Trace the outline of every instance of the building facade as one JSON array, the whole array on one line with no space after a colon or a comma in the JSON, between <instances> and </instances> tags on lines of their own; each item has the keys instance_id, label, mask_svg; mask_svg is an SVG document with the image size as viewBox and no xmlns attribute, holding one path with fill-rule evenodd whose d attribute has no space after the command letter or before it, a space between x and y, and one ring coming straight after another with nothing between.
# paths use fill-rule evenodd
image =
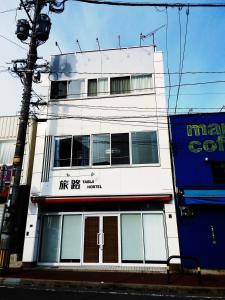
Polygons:
<instances>
[{"instance_id":1,"label":"building facade","mask_svg":"<svg viewBox=\"0 0 225 300\"><path fill-rule=\"evenodd\" d=\"M155 51L153 46L84 52L53 56L51 63L48 110L45 122L39 122L37 136L30 200L28 212L23 259L24 264L36 264L45 266L96 267L132 267L161 266L170 255L179 255L179 250L169 143L168 127L164 89L163 62L162 53Z\"/></svg>"},{"instance_id":2,"label":"building facade","mask_svg":"<svg viewBox=\"0 0 225 300\"><path fill-rule=\"evenodd\" d=\"M203 114L195 114L170 116L173 152L177 192L177 213L181 255L188 256L194 256L198 258L202 267L206 269L225 269L225 263L224 257L225 249L225 241L224 237L225 219L225 113L207 113ZM190 261L183 261L188 268L193 266Z\"/></svg>"},{"instance_id":3,"label":"building facade","mask_svg":"<svg viewBox=\"0 0 225 300\"><path fill-rule=\"evenodd\" d=\"M36 135L36 122L30 121L28 126L27 133L25 151L23 162L19 192L19 200L15 207L16 211L16 216L15 225L18 229L12 239L13 243L11 251L13 253L19 254L21 258L22 253L24 236L26 221L26 213L28 205L30 188L32 171L34 149L35 145ZM0 228L1 230L5 205L7 200L9 191L12 174L12 167L15 150L18 128L19 118L16 116L1 116L0 119Z\"/></svg>"}]
</instances>

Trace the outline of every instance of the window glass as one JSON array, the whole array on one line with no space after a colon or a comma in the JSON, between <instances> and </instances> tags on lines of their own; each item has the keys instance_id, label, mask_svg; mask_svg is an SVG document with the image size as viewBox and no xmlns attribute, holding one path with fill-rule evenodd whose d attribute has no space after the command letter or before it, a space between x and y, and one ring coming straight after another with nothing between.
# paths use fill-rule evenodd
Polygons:
<instances>
[{"instance_id":1,"label":"window glass","mask_svg":"<svg viewBox=\"0 0 225 300\"><path fill-rule=\"evenodd\" d=\"M108 79L106 78L99 78L98 81L98 94L99 96L103 96L107 94L108 92Z\"/></svg>"},{"instance_id":2,"label":"window glass","mask_svg":"<svg viewBox=\"0 0 225 300\"><path fill-rule=\"evenodd\" d=\"M111 164L113 165L124 164L128 164L130 163L129 154L129 134L127 133L123 133L121 134L112 134L111 137Z\"/></svg>"},{"instance_id":3,"label":"window glass","mask_svg":"<svg viewBox=\"0 0 225 300\"><path fill-rule=\"evenodd\" d=\"M122 215L121 216L121 231L122 261L143 261L143 247L142 232L141 215L139 214L124 214Z\"/></svg>"},{"instance_id":4,"label":"window glass","mask_svg":"<svg viewBox=\"0 0 225 300\"><path fill-rule=\"evenodd\" d=\"M91 79L89 80L88 81L88 96L97 96L97 79Z\"/></svg>"},{"instance_id":5,"label":"window glass","mask_svg":"<svg viewBox=\"0 0 225 300\"><path fill-rule=\"evenodd\" d=\"M110 135L108 134L100 134L98 135L94 135L93 138L93 165L109 165L110 163Z\"/></svg>"},{"instance_id":6,"label":"window glass","mask_svg":"<svg viewBox=\"0 0 225 300\"><path fill-rule=\"evenodd\" d=\"M146 260L166 260L167 257L166 252L165 236L163 214L143 214L143 219L144 237L145 259Z\"/></svg>"},{"instance_id":7,"label":"window glass","mask_svg":"<svg viewBox=\"0 0 225 300\"><path fill-rule=\"evenodd\" d=\"M81 252L81 231L82 219L81 215L71 215L67 216L64 216L63 219L62 238L61 255L61 260L78 261L80 260Z\"/></svg>"},{"instance_id":8,"label":"window glass","mask_svg":"<svg viewBox=\"0 0 225 300\"><path fill-rule=\"evenodd\" d=\"M71 144L72 138L70 137L58 137L60 138L55 138L55 142L54 161L54 167L61 167L70 166L71 160Z\"/></svg>"},{"instance_id":9,"label":"window glass","mask_svg":"<svg viewBox=\"0 0 225 300\"><path fill-rule=\"evenodd\" d=\"M72 166L87 166L89 165L89 161L90 143L90 138L88 135L84 136L73 136L73 141L72 160Z\"/></svg>"},{"instance_id":10,"label":"window glass","mask_svg":"<svg viewBox=\"0 0 225 300\"><path fill-rule=\"evenodd\" d=\"M156 132L136 132L131 134L132 144L132 163L135 164L141 164L158 163L158 154L157 139Z\"/></svg>"},{"instance_id":11,"label":"window glass","mask_svg":"<svg viewBox=\"0 0 225 300\"><path fill-rule=\"evenodd\" d=\"M67 81L52 81L51 84L50 99L57 99L66 98L67 96Z\"/></svg>"},{"instance_id":12,"label":"window glass","mask_svg":"<svg viewBox=\"0 0 225 300\"><path fill-rule=\"evenodd\" d=\"M68 81L68 94L67 98L80 98L84 97L84 87L85 81L83 80L70 80L72 81Z\"/></svg>"},{"instance_id":13,"label":"window glass","mask_svg":"<svg viewBox=\"0 0 225 300\"><path fill-rule=\"evenodd\" d=\"M60 237L60 216L45 216L43 217L42 230L42 237L40 253L40 261L43 262L57 262L58 260L59 243Z\"/></svg>"},{"instance_id":14,"label":"window glass","mask_svg":"<svg viewBox=\"0 0 225 300\"><path fill-rule=\"evenodd\" d=\"M130 77L128 76L124 76L126 77L121 77L111 78L110 81L110 94L118 94L129 93L130 91Z\"/></svg>"},{"instance_id":15,"label":"window glass","mask_svg":"<svg viewBox=\"0 0 225 300\"><path fill-rule=\"evenodd\" d=\"M214 184L225 184L225 162L221 162L217 161L219 162L211 162L212 173L213 175L213 180Z\"/></svg>"},{"instance_id":16,"label":"window glass","mask_svg":"<svg viewBox=\"0 0 225 300\"><path fill-rule=\"evenodd\" d=\"M152 76L151 74L148 74L144 75L136 75L131 77L131 86L132 92L140 93L141 92L147 92L149 88L150 90L152 87Z\"/></svg>"}]
</instances>

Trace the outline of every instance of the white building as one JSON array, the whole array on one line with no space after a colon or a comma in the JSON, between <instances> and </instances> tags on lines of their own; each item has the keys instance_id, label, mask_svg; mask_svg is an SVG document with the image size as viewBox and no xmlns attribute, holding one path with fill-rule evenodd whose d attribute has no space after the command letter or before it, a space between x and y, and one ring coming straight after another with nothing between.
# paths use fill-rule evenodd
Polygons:
<instances>
[{"instance_id":1,"label":"white building","mask_svg":"<svg viewBox=\"0 0 225 300\"><path fill-rule=\"evenodd\" d=\"M170 156L163 69L163 58L161 52L155 52L152 46L73 53L52 57L47 121L39 123L38 128L34 166L31 189L31 200L29 206L23 258L24 265L34 264L52 266L65 266L87 268L91 266L104 268L157 267L171 255L179 255L178 238Z\"/></svg>"}]
</instances>

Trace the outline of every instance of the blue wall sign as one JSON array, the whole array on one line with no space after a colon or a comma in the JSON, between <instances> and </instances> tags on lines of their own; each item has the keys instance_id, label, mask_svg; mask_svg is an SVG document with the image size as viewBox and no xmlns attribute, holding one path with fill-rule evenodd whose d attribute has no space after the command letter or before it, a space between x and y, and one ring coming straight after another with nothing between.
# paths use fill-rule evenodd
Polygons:
<instances>
[{"instance_id":1,"label":"blue wall sign","mask_svg":"<svg viewBox=\"0 0 225 300\"><path fill-rule=\"evenodd\" d=\"M170 116L174 161L175 165L176 181L176 185L179 187L194 187L199 188L203 187L212 188L225 188L225 180L222 179L223 171L225 175L225 113L206 113L208 114L179 115ZM222 176L217 176L218 172L222 172ZM219 179L214 179L216 175Z\"/></svg>"}]
</instances>

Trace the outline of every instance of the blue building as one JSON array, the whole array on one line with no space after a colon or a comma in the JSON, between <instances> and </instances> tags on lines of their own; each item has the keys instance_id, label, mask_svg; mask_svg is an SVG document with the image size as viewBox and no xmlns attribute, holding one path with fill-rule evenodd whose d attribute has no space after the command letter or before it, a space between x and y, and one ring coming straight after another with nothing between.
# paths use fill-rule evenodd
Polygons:
<instances>
[{"instance_id":1,"label":"blue building","mask_svg":"<svg viewBox=\"0 0 225 300\"><path fill-rule=\"evenodd\" d=\"M175 115L170 117L172 148L174 163L175 182L177 193L177 208L178 228L180 239L180 247L181 255L186 256L197 256L203 269L225 269L225 113L205 113L203 114ZM191 267L190 262L185 262L186 267Z\"/></svg>"}]
</instances>

